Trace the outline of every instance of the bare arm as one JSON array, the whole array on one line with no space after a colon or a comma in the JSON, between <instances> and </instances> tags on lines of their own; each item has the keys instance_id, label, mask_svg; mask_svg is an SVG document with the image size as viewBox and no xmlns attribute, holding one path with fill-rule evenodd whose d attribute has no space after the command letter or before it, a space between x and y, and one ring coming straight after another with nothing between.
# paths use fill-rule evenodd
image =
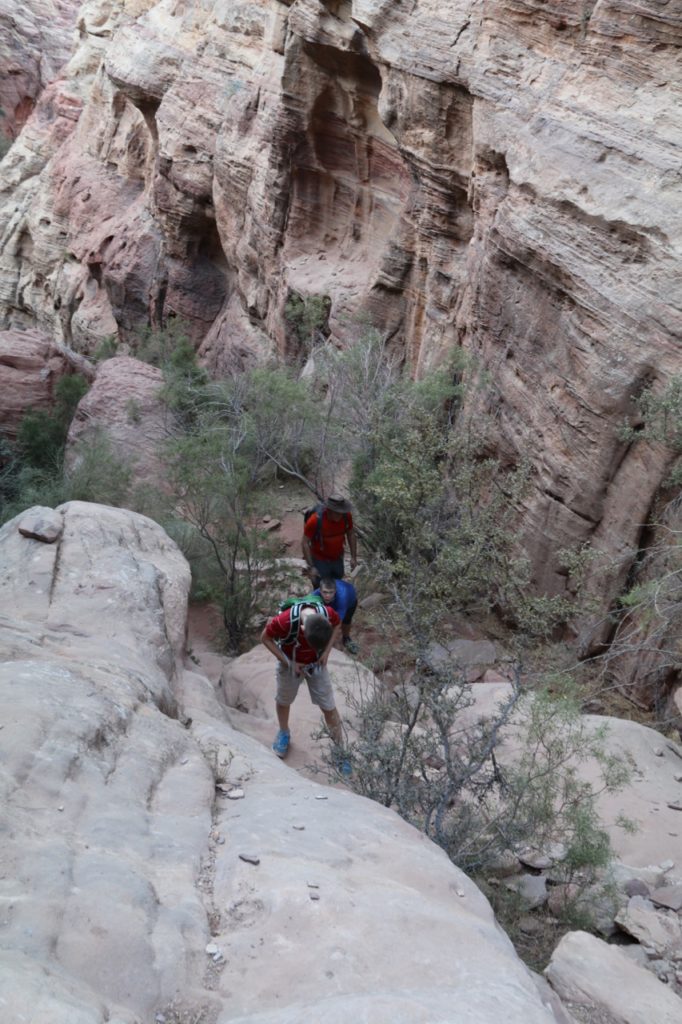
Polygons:
<instances>
[{"instance_id":1,"label":"bare arm","mask_svg":"<svg viewBox=\"0 0 682 1024\"><path fill-rule=\"evenodd\" d=\"M347 534L348 543L351 557L350 560L351 569L355 568L357 564L357 535L353 527Z\"/></svg>"},{"instance_id":2,"label":"bare arm","mask_svg":"<svg viewBox=\"0 0 682 1024\"><path fill-rule=\"evenodd\" d=\"M304 533L301 544L302 554L309 567L313 568L312 550L309 538Z\"/></svg>"},{"instance_id":3,"label":"bare arm","mask_svg":"<svg viewBox=\"0 0 682 1024\"><path fill-rule=\"evenodd\" d=\"M329 642L319 659L319 663L324 666L326 666L331 650L336 642L341 631L341 626L340 624L334 628Z\"/></svg>"},{"instance_id":4,"label":"bare arm","mask_svg":"<svg viewBox=\"0 0 682 1024\"><path fill-rule=\"evenodd\" d=\"M290 664L288 659L284 653L274 640L266 633L267 626L262 632L260 637L261 641L266 647L277 659L282 664L287 668Z\"/></svg>"}]
</instances>

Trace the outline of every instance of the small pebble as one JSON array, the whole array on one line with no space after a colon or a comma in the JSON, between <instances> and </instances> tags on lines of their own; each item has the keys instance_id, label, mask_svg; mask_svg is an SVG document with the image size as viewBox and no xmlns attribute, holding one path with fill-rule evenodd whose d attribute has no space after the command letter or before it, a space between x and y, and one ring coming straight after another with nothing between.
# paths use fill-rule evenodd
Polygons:
<instances>
[{"instance_id":1,"label":"small pebble","mask_svg":"<svg viewBox=\"0 0 682 1024\"><path fill-rule=\"evenodd\" d=\"M224 845L225 843L225 839L223 836L219 836L216 841L218 845Z\"/></svg>"},{"instance_id":2,"label":"small pebble","mask_svg":"<svg viewBox=\"0 0 682 1024\"><path fill-rule=\"evenodd\" d=\"M185 765L189 762L189 758L185 758L180 761L181 765Z\"/></svg>"},{"instance_id":3,"label":"small pebble","mask_svg":"<svg viewBox=\"0 0 682 1024\"><path fill-rule=\"evenodd\" d=\"M315 798L317 800L326 800L329 798L325 795L316 795Z\"/></svg>"},{"instance_id":4,"label":"small pebble","mask_svg":"<svg viewBox=\"0 0 682 1024\"><path fill-rule=\"evenodd\" d=\"M662 748L657 748L653 750L654 756L660 757L664 757L664 752Z\"/></svg>"},{"instance_id":5,"label":"small pebble","mask_svg":"<svg viewBox=\"0 0 682 1024\"><path fill-rule=\"evenodd\" d=\"M678 801L673 802L669 802L667 806L671 809L679 811L682 811L682 802Z\"/></svg>"},{"instance_id":6,"label":"small pebble","mask_svg":"<svg viewBox=\"0 0 682 1024\"><path fill-rule=\"evenodd\" d=\"M307 886L310 888L314 889L318 889L320 884L316 883L307 882Z\"/></svg>"},{"instance_id":7,"label":"small pebble","mask_svg":"<svg viewBox=\"0 0 682 1024\"><path fill-rule=\"evenodd\" d=\"M64 810L64 805L59 805L58 807L58 811L63 812Z\"/></svg>"},{"instance_id":8,"label":"small pebble","mask_svg":"<svg viewBox=\"0 0 682 1024\"><path fill-rule=\"evenodd\" d=\"M227 792L228 799L234 800L238 800L244 798L245 794L244 790L239 788L234 788Z\"/></svg>"},{"instance_id":9,"label":"small pebble","mask_svg":"<svg viewBox=\"0 0 682 1024\"><path fill-rule=\"evenodd\" d=\"M301 831L305 830L305 826L300 824L294 824L296 825L292 825L293 829Z\"/></svg>"},{"instance_id":10,"label":"small pebble","mask_svg":"<svg viewBox=\"0 0 682 1024\"><path fill-rule=\"evenodd\" d=\"M244 853L239 853L239 858L245 862L255 865L258 865L260 862L260 858L256 855Z\"/></svg>"},{"instance_id":11,"label":"small pebble","mask_svg":"<svg viewBox=\"0 0 682 1024\"><path fill-rule=\"evenodd\" d=\"M212 956L220 952L220 948L216 943L211 942L205 947L205 951L208 955Z\"/></svg>"},{"instance_id":12,"label":"small pebble","mask_svg":"<svg viewBox=\"0 0 682 1024\"><path fill-rule=\"evenodd\" d=\"M678 782L682 782L682 773L679 773L674 775L674 779ZM1 726L0 726L1 729L3 727Z\"/></svg>"},{"instance_id":13,"label":"small pebble","mask_svg":"<svg viewBox=\"0 0 682 1024\"><path fill-rule=\"evenodd\" d=\"M315 901L319 901L320 897L319 893L313 892L309 894L311 900Z\"/></svg>"},{"instance_id":14,"label":"small pebble","mask_svg":"<svg viewBox=\"0 0 682 1024\"><path fill-rule=\"evenodd\" d=\"M465 893L463 890L458 889L456 890L458 897L464 898L466 894Z\"/></svg>"},{"instance_id":15,"label":"small pebble","mask_svg":"<svg viewBox=\"0 0 682 1024\"><path fill-rule=\"evenodd\" d=\"M212 955L212 960L216 963L222 962L223 961L223 957L222 952L219 951Z\"/></svg>"},{"instance_id":16,"label":"small pebble","mask_svg":"<svg viewBox=\"0 0 682 1024\"><path fill-rule=\"evenodd\" d=\"M157 1013L155 1017L155 1021L159 1024L165 1024L166 1018L163 1013Z\"/></svg>"}]
</instances>

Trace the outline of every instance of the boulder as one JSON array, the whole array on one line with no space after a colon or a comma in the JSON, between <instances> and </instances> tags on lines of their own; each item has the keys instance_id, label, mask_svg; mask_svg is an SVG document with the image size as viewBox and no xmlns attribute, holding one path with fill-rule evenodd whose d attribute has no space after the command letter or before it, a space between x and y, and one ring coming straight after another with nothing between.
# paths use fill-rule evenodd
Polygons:
<instances>
[{"instance_id":1,"label":"boulder","mask_svg":"<svg viewBox=\"0 0 682 1024\"><path fill-rule=\"evenodd\" d=\"M674 957L682 960L682 923L677 913L667 910L657 910L650 901L640 896L632 896L626 907L616 915L615 921L622 929L635 938L644 946L652 950L660 957Z\"/></svg>"},{"instance_id":2,"label":"boulder","mask_svg":"<svg viewBox=\"0 0 682 1024\"><path fill-rule=\"evenodd\" d=\"M638 966L619 949L587 933L579 931L566 934L554 951L545 975L564 1003L595 1006L609 1017L610 1024L677 1024L682 1018L682 1000L663 984L650 972Z\"/></svg>"},{"instance_id":3,"label":"boulder","mask_svg":"<svg viewBox=\"0 0 682 1024\"><path fill-rule=\"evenodd\" d=\"M10 330L0 332L0 431L12 440L15 436L23 415L30 409L50 409L54 396L54 389L58 380L69 371L69 364L63 353L49 336L38 330Z\"/></svg>"},{"instance_id":4,"label":"boulder","mask_svg":"<svg viewBox=\"0 0 682 1024\"><path fill-rule=\"evenodd\" d=\"M104 432L111 442L113 453L132 468L134 482L145 487L163 488L166 475L163 465L162 444L169 436L170 414L159 397L163 383L163 373L155 367L128 356L116 356L101 363L93 384L79 404L69 430L66 451L66 463L70 466L77 465L79 458L78 448L98 431Z\"/></svg>"},{"instance_id":5,"label":"boulder","mask_svg":"<svg viewBox=\"0 0 682 1024\"><path fill-rule=\"evenodd\" d=\"M22 516L18 524L19 533L26 538L37 540L48 544L53 543L60 537L63 529L63 519L61 514L50 508L37 506L32 508L28 513Z\"/></svg>"}]
</instances>

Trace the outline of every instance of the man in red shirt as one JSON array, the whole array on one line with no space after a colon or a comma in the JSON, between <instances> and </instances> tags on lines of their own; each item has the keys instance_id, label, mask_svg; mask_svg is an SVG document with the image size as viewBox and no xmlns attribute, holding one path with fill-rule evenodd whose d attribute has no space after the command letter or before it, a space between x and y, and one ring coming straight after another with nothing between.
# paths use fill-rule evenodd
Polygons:
<instances>
[{"instance_id":1,"label":"man in red shirt","mask_svg":"<svg viewBox=\"0 0 682 1024\"><path fill-rule=\"evenodd\" d=\"M343 741L342 723L335 702L331 681L327 668L327 663L331 649L340 631L341 621L334 609L328 606L300 604L295 612L294 607L286 609L270 620L262 632L261 639L266 648L277 658L277 678L276 707L279 729L273 745L274 752L280 757L285 757L290 744L289 719L290 708L303 681L307 682L312 702L320 707L333 741L340 751ZM349 775L351 770L349 763L342 755L339 759L339 767L342 774Z\"/></svg>"},{"instance_id":2,"label":"man in red shirt","mask_svg":"<svg viewBox=\"0 0 682 1024\"><path fill-rule=\"evenodd\" d=\"M302 541L302 553L311 570L311 577L315 586L319 586L320 577L328 577L342 579L345 573L344 564L344 546L347 538L350 552L350 565L352 570L357 566L357 539L353 524L351 502L339 495L330 495L322 504L321 508L312 513L306 521Z\"/></svg>"}]
</instances>

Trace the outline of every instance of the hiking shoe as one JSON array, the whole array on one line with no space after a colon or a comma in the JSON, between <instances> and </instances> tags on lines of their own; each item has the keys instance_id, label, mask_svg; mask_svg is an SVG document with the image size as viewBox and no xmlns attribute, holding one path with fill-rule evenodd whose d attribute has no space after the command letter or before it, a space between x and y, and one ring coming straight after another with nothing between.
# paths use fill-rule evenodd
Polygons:
<instances>
[{"instance_id":1,"label":"hiking shoe","mask_svg":"<svg viewBox=\"0 0 682 1024\"><path fill-rule=\"evenodd\" d=\"M344 637L342 642L345 650L351 655L357 655L359 652L359 647L355 641L350 637Z\"/></svg>"},{"instance_id":2,"label":"hiking shoe","mask_svg":"<svg viewBox=\"0 0 682 1024\"><path fill-rule=\"evenodd\" d=\"M339 774L345 778L349 778L352 774L352 767L349 754L342 750L338 749L333 752L332 759L332 763Z\"/></svg>"},{"instance_id":3,"label":"hiking shoe","mask_svg":"<svg viewBox=\"0 0 682 1024\"><path fill-rule=\"evenodd\" d=\"M277 734L273 743L272 748L276 755L281 758L285 757L288 751L290 742L290 734L288 730L282 730L280 729Z\"/></svg>"}]
</instances>

